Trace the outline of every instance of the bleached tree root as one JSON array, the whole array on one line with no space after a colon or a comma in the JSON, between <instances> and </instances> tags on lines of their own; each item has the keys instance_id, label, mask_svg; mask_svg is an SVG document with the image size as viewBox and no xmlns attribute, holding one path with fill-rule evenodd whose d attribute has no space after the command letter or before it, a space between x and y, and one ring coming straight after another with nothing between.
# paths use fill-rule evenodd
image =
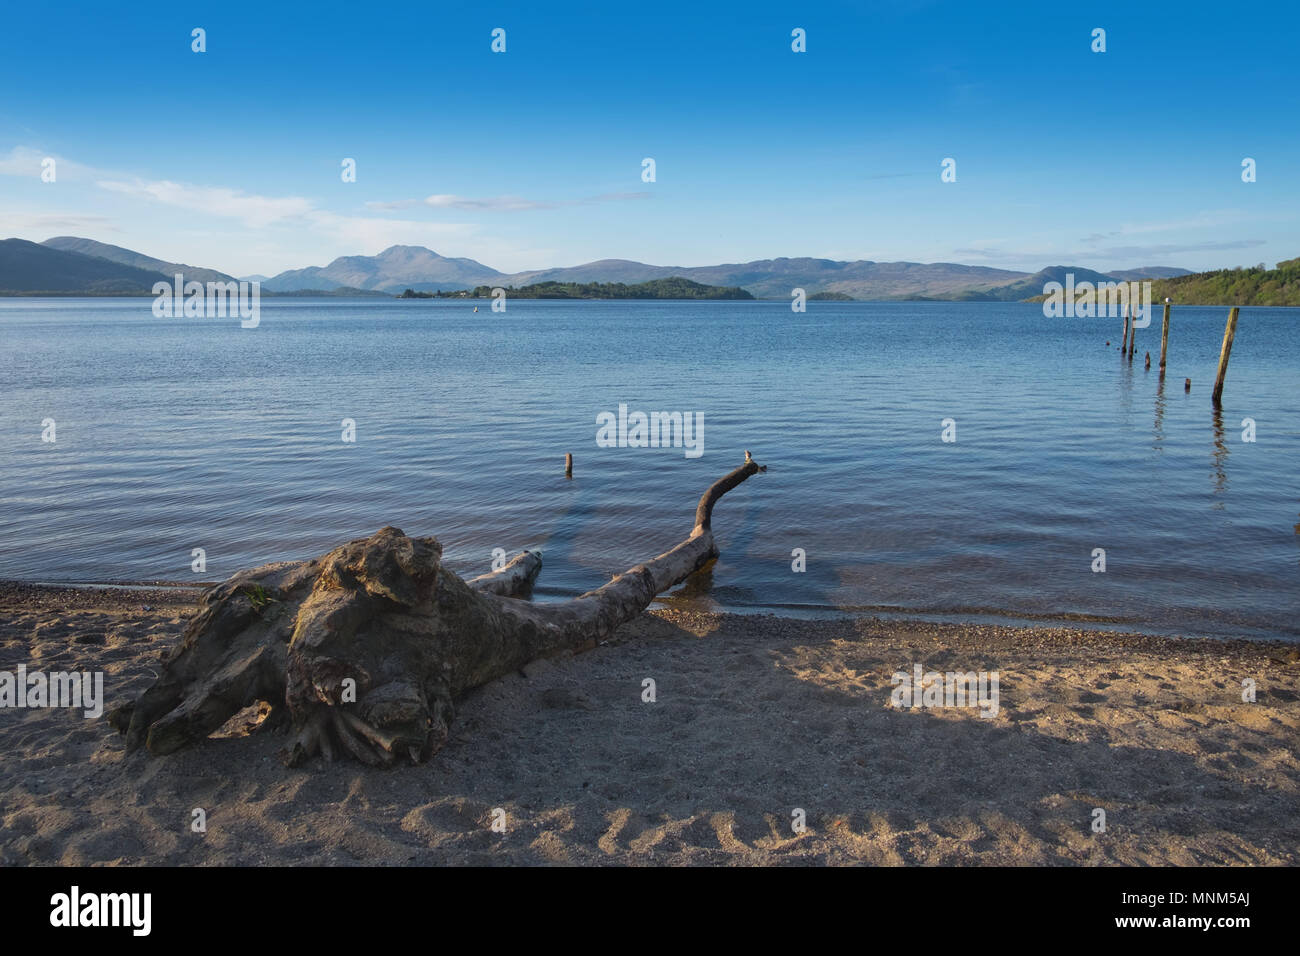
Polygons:
<instances>
[{"instance_id":1,"label":"bleached tree root","mask_svg":"<svg viewBox=\"0 0 1300 956\"><path fill-rule=\"evenodd\" d=\"M538 658L593 646L645 609L657 595L679 583L718 556L710 524L713 507L723 495L762 469L747 453L745 463L713 484L700 499L690 536L667 552L570 601L539 605L520 599L529 593L543 561L539 552L523 551L499 571L465 581L440 564L442 547L433 537L411 538L391 526L308 561L270 564L242 572L203 593L199 611L164 664L160 678L136 701L112 712L108 719L125 735L128 750L145 746L152 754L167 754L203 740L245 706L264 700L273 704L264 729L292 729L293 739L283 756L291 766L319 754L330 760L344 756L374 765L425 761L447 741L455 697Z\"/></svg>"}]
</instances>

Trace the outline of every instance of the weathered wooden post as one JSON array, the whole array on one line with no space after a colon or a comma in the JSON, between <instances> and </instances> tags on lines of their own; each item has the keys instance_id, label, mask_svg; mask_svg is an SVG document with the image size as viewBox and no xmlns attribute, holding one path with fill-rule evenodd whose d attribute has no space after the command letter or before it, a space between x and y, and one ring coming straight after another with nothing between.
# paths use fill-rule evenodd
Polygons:
<instances>
[{"instance_id":1,"label":"weathered wooden post","mask_svg":"<svg viewBox=\"0 0 1300 956\"><path fill-rule=\"evenodd\" d=\"M1124 335L1120 349L1122 357L1127 350L1127 346L1129 335L1129 326L1130 322L1129 313L1129 308L1126 302L1125 306L1124 323Z\"/></svg>"},{"instance_id":2,"label":"weathered wooden post","mask_svg":"<svg viewBox=\"0 0 1300 956\"><path fill-rule=\"evenodd\" d=\"M1190 392L1191 385L1191 381L1190 377L1185 378L1185 384L1184 388L1185 392Z\"/></svg>"},{"instance_id":3,"label":"weathered wooden post","mask_svg":"<svg viewBox=\"0 0 1300 956\"><path fill-rule=\"evenodd\" d=\"M1239 307L1231 307L1227 322L1219 360L1216 382L1212 394L1212 401L1216 406L1220 404L1225 378L1235 334L1238 319Z\"/></svg>"},{"instance_id":4,"label":"weathered wooden post","mask_svg":"<svg viewBox=\"0 0 1300 956\"><path fill-rule=\"evenodd\" d=\"M1162 372L1166 366L1168 337L1170 325L1171 305L1171 299L1166 296L1164 304L1162 334L1160 360L1159 367Z\"/></svg>"},{"instance_id":5,"label":"weathered wooden post","mask_svg":"<svg viewBox=\"0 0 1300 956\"><path fill-rule=\"evenodd\" d=\"M1129 346L1128 358L1131 362L1135 353L1136 339L1136 332L1137 330L1135 309L1130 309L1131 317L1130 325Z\"/></svg>"},{"instance_id":6,"label":"weathered wooden post","mask_svg":"<svg viewBox=\"0 0 1300 956\"><path fill-rule=\"evenodd\" d=\"M572 478L573 457L571 453L566 453L565 460L565 478Z\"/></svg>"},{"instance_id":7,"label":"weathered wooden post","mask_svg":"<svg viewBox=\"0 0 1300 956\"><path fill-rule=\"evenodd\" d=\"M1149 351L1145 352L1145 369L1149 370L1151 366L1151 357Z\"/></svg>"}]
</instances>

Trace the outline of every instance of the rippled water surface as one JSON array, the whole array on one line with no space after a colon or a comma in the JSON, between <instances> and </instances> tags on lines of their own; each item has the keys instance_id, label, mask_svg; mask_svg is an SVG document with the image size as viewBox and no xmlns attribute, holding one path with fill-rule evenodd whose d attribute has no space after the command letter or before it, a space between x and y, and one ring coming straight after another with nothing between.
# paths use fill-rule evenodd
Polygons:
<instances>
[{"instance_id":1,"label":"rippled water surface","mask_svg":"<svg viewBox=\"0 0 1300 956\"><path fill-rule=\"evenodd\" d=\"M1120 319L1045 319L1038 305L975 303L812 303L799 315L784 303L511 301L504 316L454 301L264 299L257 330L227 319L154 319L148 299L0 299L0 577L43 581L214 580L263 561L309 556L388 524L441 539L449 565L466 575L487 570L493 548L544 550L539 598L580 593L688 534L697 495L750 451L770 468L729 495L714 514L722 560L692 592L728 606L793 611L850 608L1023 618L1092 617L1127 627L1197 634L1300 637L1300 316L1293 310L1243 308L1220 416L1209 399L1227 309L1174 307L1168 377L1143 369L1143 351L1158 352L1160 315L1142 332L1133 365L1119 358ZM623 403L635 410L703 413L704 455L689 459L680 448L598 448L595 417ZM194 547L206 549L207 573L190 571ZM342 419L356 420L356 443L341 442ZM957 442L941 441L941 420L955 419ZM806 550L807 572L791 571L794 548ZM56 442L41 442L44 419L56 420ZM1244 418L1256 421L1257 442L1242 441ZM1106 573L1091 571L1096 548L1105 549ZM576 458L574 479L562 477L565 452Z\"/></svg>"}]
</instances>

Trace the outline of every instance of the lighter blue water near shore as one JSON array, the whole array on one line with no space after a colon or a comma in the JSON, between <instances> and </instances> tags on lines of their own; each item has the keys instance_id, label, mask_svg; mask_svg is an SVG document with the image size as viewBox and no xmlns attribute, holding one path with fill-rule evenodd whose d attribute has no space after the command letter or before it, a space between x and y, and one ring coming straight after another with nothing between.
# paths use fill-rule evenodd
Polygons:
<instances>
[{"instance_id":1,"label":"lighter blue water near shore","mask_svg":"<svg viewBox=\"0 0 1300 956\"><path fill-rule=\"evenodd\" d=\"M1159 351L1159 308L1131 366L1119 357L1120 319L1045 319L1035 304L813 303L800 315L785 303L512 301L503 316L456 301L263 299L260 328L244 331L234 319L154 319L148 299L0 299L0 577L37 581L217 580L255 563L312 555L388 524L441 539L449 566L466 575L487 570L492 549L543 548L540 600L578 593L673 545L688 532L698 493L752 452L771 468L723 499L714 518L722 556L700 598L732 607L802 612L865 608L965 617L1098 618L1136 629L1212 635L1300 637L1300 312L1243 308L1220 417L1209 399L1227 309L1175 307L1167 380L1142 368L1143 351ZM705 454L692 460L679 449L597 448L596 415L623 403L632 409L703 412ZM190 572L193 547L207 549L207 573ZM340 441L342 418L357 420L356 444ZM940 442L943 418L957 420L957 443ZM791 549L806 549L807 573L791 572ZM1093 548L1106 549L1107 572L1091 573ZM57 442L41 443L44 418L57 421ZM1242 442L1244 417L1257 421L1257 442ZM563 453L575 454L575 479L563 479Z\"/></svg>"}]
</instances>

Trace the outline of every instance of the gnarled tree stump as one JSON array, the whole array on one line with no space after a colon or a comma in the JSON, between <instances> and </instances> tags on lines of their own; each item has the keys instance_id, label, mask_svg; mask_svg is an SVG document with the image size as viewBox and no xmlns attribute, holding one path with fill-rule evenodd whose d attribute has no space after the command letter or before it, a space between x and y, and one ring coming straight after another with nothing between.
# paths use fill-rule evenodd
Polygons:
<instances>
[{"instance_id":1,"label":"gnarled tree stump","mask_svg":"<svg viewBox=\"0 0 1300 956\"><path fill-rule=\"evenodd\" d=\"M441 565L441 546L433 537L411 538L391 526L309 561L274 563L241 572L203 594L199 611L166 661L159 679L136 701L109 714L113 725L126 735L127 747L164 755L206 738L242 708L263 700L273 704L263 729L291 728L294 740L283 756L293 766L319 753L331 760L341 753L372 765L426 760L446 742L455 697L540 657L591 647L646 608L657 595L687 578L718 555L711 528L712 510L719 497L762 469L747 453L745 463L713 484L700 499L692 533L673 549L568 602L540 605L523 600L542 566L540 553L523 551L502 570L466 581Z\"/></svg>"}]
</instances>

